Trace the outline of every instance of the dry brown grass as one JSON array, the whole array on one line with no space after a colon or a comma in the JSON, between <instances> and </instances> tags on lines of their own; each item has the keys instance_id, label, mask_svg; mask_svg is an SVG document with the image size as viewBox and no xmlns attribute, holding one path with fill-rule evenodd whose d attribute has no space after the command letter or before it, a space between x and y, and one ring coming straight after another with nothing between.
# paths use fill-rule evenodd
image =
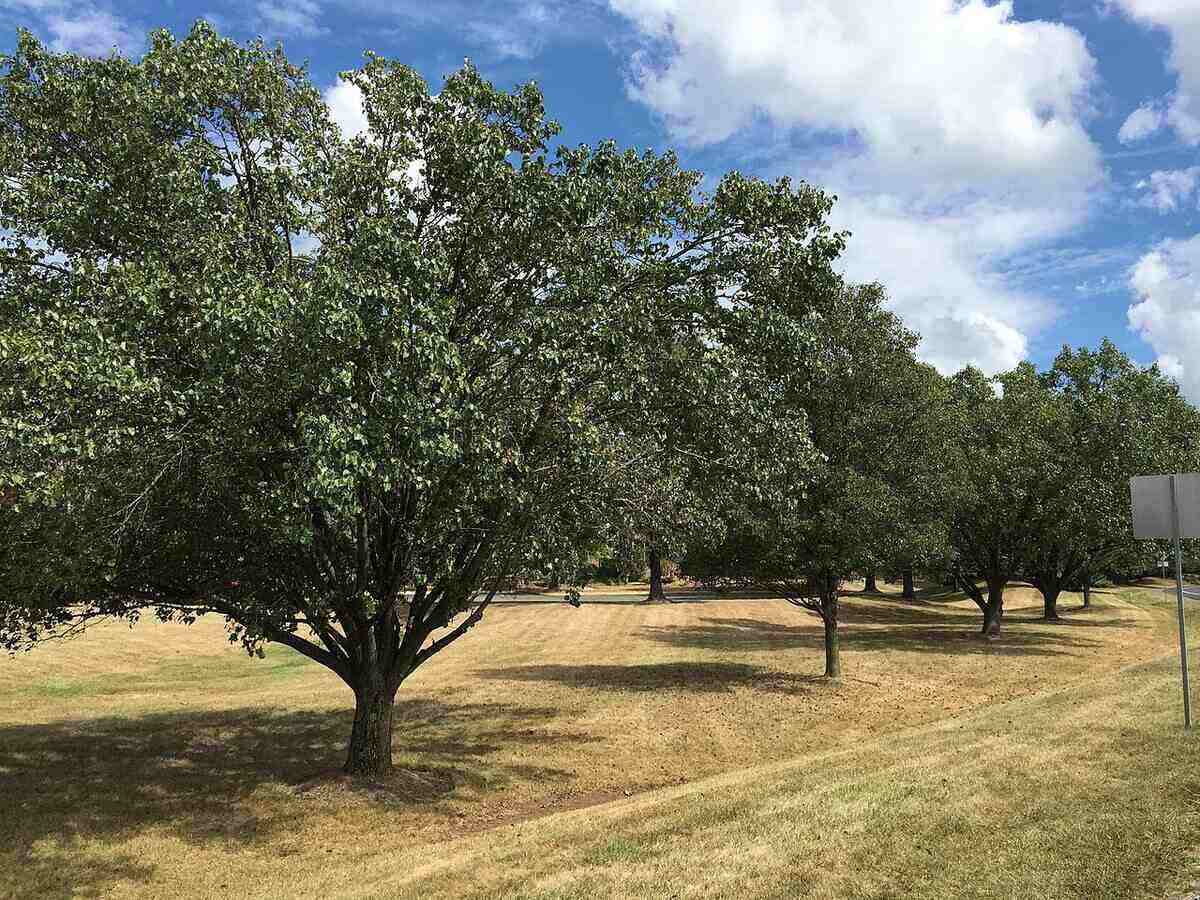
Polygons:
<instances>
[{"instance_id":1,"label":"dry brown grass","mask_svg":"<svg viewBox=\"0 0 1200 900\"><path fill-rule=\"evenodd\" d=\"M953 822L935 827L943 801L962 805L963 841L973 817L1015 815L1042 796L1022 772L1052 768L1073 791L1100 791L1111 765L1093 766L1096 733L1110 736L1113 714L1143 710L1121 691L1126 667L1159 659L1174 647L1168 609L1147 591L1134 601L1109 593L1085 614L1067 602L1064 624L1040 624L1032 591L1014 590L1002 639L981 641L975 607L957 598L848 598L844 616L845 682L835 687L820 682L820 632L815 620L780 602L498 606L476 632L439 656L402 688L397 726L397 762L410 772L418 800L295 787L339 763L349 724L349 693L330 675L280 647L253 661L223 642L220 624L116 626L0 664L0 889L16 896L172 896L381 894L577 896L775 895L888 896L897 883L869 845L893 841L919 872L948 847L961 852ZM939 795L943 769L950 784L998 778L1014 787L1002 801ZM811 837L822 820L854 837L821 863ZM1075 710L1069 697L1066 685L1095 697ZM931 896L1016 896L973 889ZM989 765L980 748L1003 750L1003 765ZM1157 662L1136 678L1166 679ZM1043 733L1022 736L1040 715ZM914 783L913 797L888 786ZM882 808L892 829L879 835ZM788 822L785 835L766 826Z\"/></svg>"}]
</instances>

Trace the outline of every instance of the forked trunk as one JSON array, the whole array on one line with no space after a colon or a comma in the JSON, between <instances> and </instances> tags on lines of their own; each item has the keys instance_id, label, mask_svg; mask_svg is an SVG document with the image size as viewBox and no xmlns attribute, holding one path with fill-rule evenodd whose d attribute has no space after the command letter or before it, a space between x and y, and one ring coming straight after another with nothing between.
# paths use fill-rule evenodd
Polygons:
<instances>
[{"instance_id":1,"label":"forked trunk","mask_svg":"<svg viewBox=\"0 0 1200 900\"><path fill-rule=\"evenodd\" d=\"M657 548L651 548L648 552L648 559L650 578L648 601L655 602L663 602L667 600L663 586L662 558Z\"/></svg>"},{"instance_id":2,"label":"forked trunk","mask_svg":"<svg viewBox=\"0 0 1200 900\"><path fill-rule=\"evenodd\" d=\"M907 599L915 599L915 593L914 574L912 566L905 566L902 573L903 585L902 598Z\"/></svg>"},{"instance_id":3,"label":"forked trunk","mask_svg":"<svg viewBox=\"0 0 1200 900\"><path fill-rule=\"evenodd\" d=\"M821 615L824 627L825 665L825 677L829 679L839 679L841 674L840 663L838 621L838 600L836 592L831 592L822 597L821 606Z\"/></svg>"},{"instance_id":4,"label":"forked trunk","mask_svg":"<svg viewBox=\"0 0 1200 900\"><path fill-rule=\"evenodd\" d=\"M392 731L395 690L388 691L386 687L364 687L357 691L354 723L348 749L344 770L348 774L373 780L378 780L389 774L392 768Z\"/></svg>"},{"instance_id":5,"label":"forked trunk","mask_svg":"<svg viewBox=\"0 0 1200 900\"><path fill-rule=\"evenodd\" d=\"M865 579L864 591L870 593L878 593L876 574L873 570L866 574Z\"/></svg>"},{"instance_id":6,"label":"forked trunk","mask_svg":"<svg viewBox=\"0 0 1200 900\"><path fill-rule=\"evenodd\" d=\"M988 595L984 610L984 621L981 633L985 636L992 637L1000 634L1003 615L1003 596L1006 583L1002 580L997 579L988 581Z\"/></svg>"}]
</instances>

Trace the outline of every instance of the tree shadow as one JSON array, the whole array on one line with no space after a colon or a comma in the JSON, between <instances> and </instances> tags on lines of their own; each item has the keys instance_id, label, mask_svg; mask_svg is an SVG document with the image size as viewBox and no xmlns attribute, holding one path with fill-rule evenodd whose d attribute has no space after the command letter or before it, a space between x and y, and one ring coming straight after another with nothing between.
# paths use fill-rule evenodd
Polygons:
<instances>
[{"instance_id":1,"label":"tree shadow","mask_svg":"<svg viewBox=\"0 0 1200 900\"><path fill-rule=\"evenodd\" d=\"M1100 646L1102 642L1083 637L1069 628L1038 631L1010 628L994 638L983 639L965 617L957 616L947 622L918 620L908 624L897 624L894 619L879 617L873 619L894 627L840 628L841 647L848 652L901 650L913 652L983 655L1050 656L1065 655L1072 650ZM652 640L681 649L717 649L749 652L766 650L804 648L818 651L823 645L823 635L816 623L789 625L746 618L705 618L695 625L644 627L641 632ZM1124 627L1132 622L1121 621L1074 623L1085 627ZM872 619L859 618L859 624ZM854 624L848 619L841 624Z\"/></svg>"},{"instance_id":2,"label":"tree shadow","mask_svg":"<svg viewBox=\"0 0 1200 900\"><path fill-rule=\"evenodd\" d=\"M914 590L915 598L905 598L899 593L890 593L886 595L901 602L910 603L925 601L934 602L940 601L944 602L965 599L965 595L957 587L938 585L928 585Z\"/></svg>"},{"instance_id":3,"label":"tree shadow","mask_svg":"<svg viewBox=\"0 0 1200 900\"><path fill-rule=\"evenodd\" d=\"M855 624L906 626L917 625L958 627L967 631L976 630L982 625L982 613L974 606L949 608L933 604L860 604L851 602L840 604L839 621L846 626ZM1043 618L1040 607L1022 607L1005 613L1004 624L1041 624L1070 627L1094 628L1125 627L1136 623L1136 619L1126 616L1098 620L1090 618L1075 618L1071 616L1080 609L1076 607L1059 607L1059 620L1048 621Z\"/></svg>"},{"instance_id":4,"label":"tree shadow","mask_svg":"<svg viewBox=\"0 0 1200 900\"><path fill-rule=\"evenodd\" d=\"M910 601L862 604L851 601L839 605L839 621L843 624L887 624L898 625L927 624L958 625L969 628L975 616L973 610L964 608L948 608L933 604L914 603Z\"/></svg>"},{"instance_id":5,"label":"tree shadow","mask_svg":"<svg viewBox=\"0 0 1200 900\"><path fill-rule=\"evenodd\" d=\"M547 664L515 666L477 671L480 677L498 680L521 682L555 682L583 689L622 692L653 692L667 690L680 690L695 693L730 693L737 686L751 686L761 690L785 693L802 693L821 680L815 676L791 674L755 665L717 662L681 662L625 665L582 664L578 665Z\"/></svg>"},{"instance_id":6,"label":"tree shadow","mask_svg":"<svg viewBox=\"0 0 1200 900\"><path fill-rule=\"evenodd\" d=\"M139 716L0 727L0 870L16 871L27 884L37 883L41 897L104 896L121 879L147 883L155 867L121 852L120 844L152 829L194 845L262 846L299 831L318 801L292 788L320 770L341 767L352 718L350 710L273 712L255 707L220 711L182 711ZM575 744L593 739L588 735L546 730L545 725L562 714L555 708L498 703L448 704L420 698L396 703L395 726L396 762L435 776L451 793L438 797L370 799L358 793L345 799L403 812L419 806L431 815L448 819L454 814L443 801L460 785L479 783L478 767L486 765L490 790L514 780L568 781L571 773L554 769L502 764L491 757L506 744L567 741ZM109 845L101 858L71 848L98 842ZM263 790L284 795L282 800L263 803Z\"/></svg>"}]
</instances>

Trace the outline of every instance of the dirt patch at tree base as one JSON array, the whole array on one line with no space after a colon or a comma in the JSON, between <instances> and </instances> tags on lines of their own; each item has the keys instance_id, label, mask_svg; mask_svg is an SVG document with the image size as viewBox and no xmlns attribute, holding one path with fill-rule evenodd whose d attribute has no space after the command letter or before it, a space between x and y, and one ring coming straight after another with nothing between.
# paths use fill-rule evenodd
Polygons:
<instances>
[{"instance_id":1,"label":"dirt patch at tree base","mask_svg":"<svg viewBox=\"0 0 1200 900\"><path fill-rule=\"evenodd\" d=\"M345 798L364 798L376 801L406 804L431 802L447 795L455 788L454 777L448 772L432 769L395 768L388 776L378 780L371 780L355 777L337 769L326 770L294 786L293 790L298 795L322 799Z\"/></svg>"}]
</instances>

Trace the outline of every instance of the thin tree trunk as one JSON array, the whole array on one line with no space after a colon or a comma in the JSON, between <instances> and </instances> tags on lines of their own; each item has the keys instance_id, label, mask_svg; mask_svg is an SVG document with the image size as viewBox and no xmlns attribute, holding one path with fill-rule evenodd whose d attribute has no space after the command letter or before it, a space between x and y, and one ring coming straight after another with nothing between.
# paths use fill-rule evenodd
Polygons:
<instances>
[{"instance_id":1,"label":"thin tree trunk","mask_svg":"<svg viewBox=\"0 0 1200 900\"><path fill-rule=\"evenodd\" d=\"M903 585L902 598L907 599L915 599L915 590L913 566L905 566L902 573Z\"/></svg>"},{"instance_id":2,"label":"thin tree trunk","mask_svg":"<svg viewBox=\"0 0 1200 900\"><path fill-rule=\"evenodd\" d=\"M1090 575L1085 575L1082 586L1083 602L1083 608L1090 608L1090 592L1091 588L1090 583Z\"/></svg>"},{"instance_id":3,"label":"thin tree trunk","mask_svg":"<svg viewBox=\"0 0 1200 900\"><path fill-rule=\"evenodd\" d=\"M874 570L873 570L866 573L865 580L864 592L873 593L878 593L876 574Z\"/></svg>"},{"instance_id":4,"label":"thin tree trunk","mask_svg":"<svg viewBox=\"0 0 1200 900\"><path fill-rule=\"evenodd\" d=\"M841 676L838 625L838 600L836 592L830 592L821 598L821 615L824 625L825 669L824 674L826 678L836 680Z\"/></svg>"},{"instance_id":5,"label":"thin tree trunk","mask_svg":"<svg viewBox=\"0 0 1200 900\"><path fill-rule=\"evenodd\" d=\"M392 768L392 728L395 691L388 691L386 687L368 686L356 691L355 717L344 769L347 774L377 780L389 774Z\"/></svg>"},{"instance_id":6,"label":"thin tree trunk","mask_svg":"<svg viewBox=\"0 0 1200 900\"><path fill-rule=\"evenodd\" d=\"M662 560L659 549L651 547L648 551L648 559L650 578L649 594L647 600L651 602L666 602L667 598L663 586Z\"/></svg>"}]
</instances>

